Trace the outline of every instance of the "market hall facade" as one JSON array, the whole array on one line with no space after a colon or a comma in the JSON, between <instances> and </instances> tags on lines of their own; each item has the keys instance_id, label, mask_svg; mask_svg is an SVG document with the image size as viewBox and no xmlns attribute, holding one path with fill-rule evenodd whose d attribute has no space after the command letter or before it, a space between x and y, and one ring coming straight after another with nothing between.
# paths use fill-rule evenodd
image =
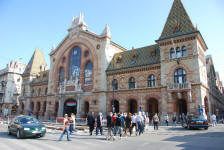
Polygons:
<instances>
[{"instance_id":1,"label":"market hall facade","mask_svg":"<svg viewBox=\"0 0 224 150\"><path fill-rule=\"evenodd\" d=\"M216 98L211 98L208 82L207 73L207 63L205 54L207 46L200 32L197 27L193 25L181 1L182 0L174 0L174 2L160 37L155 40L155 44L139 48L134 48L129 51L112 41L108 24L99 36L90 30L84 20L83 14L73 18L71 27L68 30L68 34L57 47L53 47L50 56L50 67L48 70L43 54L39 49L35 51L23 75L24 81L22 87L23 94L20 98L20 104L19 113L29 114L30 112L40 118L48 119L67 114L74 113L83 118L88 112L102 112L105 114L110 111L135 113L140 109L145 112L150 116L157 113L161 116L167 114L171 115L175 114L178 115L183 113L188 114L197 114L199 108L203 109L204 116L216 112L217 106L222 112L224 103L222 96L217 100Z\"/></svg>"}]
</instances>

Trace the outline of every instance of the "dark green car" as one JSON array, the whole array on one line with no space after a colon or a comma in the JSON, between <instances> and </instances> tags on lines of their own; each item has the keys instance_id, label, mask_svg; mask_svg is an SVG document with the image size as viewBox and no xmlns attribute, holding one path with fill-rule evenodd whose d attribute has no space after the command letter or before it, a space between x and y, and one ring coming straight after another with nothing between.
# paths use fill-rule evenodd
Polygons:
<instances>
[{"instance_id":1,"label":"dark green car","mask_svg":"<svg viewBox=\"0 0 224 150\"><path fill-rule=\"evenodd\" d=\"M32 137L42 137L46 134L46 130L45 126L40 124L38 120L32 117L28 116L18 116L14 118L13 118L9 125L8 126L8 133L9 135L13 134L16 135L17 138Z\"/></svg>"}]
</instances>

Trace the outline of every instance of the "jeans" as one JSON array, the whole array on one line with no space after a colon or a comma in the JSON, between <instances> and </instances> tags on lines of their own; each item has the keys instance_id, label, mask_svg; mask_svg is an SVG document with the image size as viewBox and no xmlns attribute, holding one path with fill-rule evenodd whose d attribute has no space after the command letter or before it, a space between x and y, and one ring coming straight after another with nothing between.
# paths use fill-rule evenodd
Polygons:
<instances>
[{"instance_id":1,"label":"jeans","mask_svg":"<svg viewBox=\"0 0 224 150\"><path fill-rule=\"evenodd\" d=\"M65 128L59 139L59 141L61 141L65 133L67 134L67 140L70 141L70 137L69 130L68 128Z\"/></svg>"},{"instance_id":2,"label":"jeans","mask_svg":"<svg viewBox=\"0 0 224 150\"><path fill-rule=\"evenodd\" d=\"M94 125L89 125L89 132L91 136L94 129Z\"/></svg>"},{"instance_id":3,"label":"jeans","mask_svg":"<svg viewBox=\"0 0 224 150\"><path fill-rule=\"evenodd\" d=\"M113 138L112 127L108 127L108 130L107 139L109 139Z\"/></svg>"},{"instance_id":4,"label":"jeans","mask_svg":"<svg viewBox=\"0 0 224 150\"><path fill-rule=\"evenodd\" d=\"M176 121L173 121L172 126L175 126L176 128Z\"/></svg>"},{"instance_id":5,"label":"jeans","mask_svg":"<svg viewBox=\"0 0 224 150\"><path fill-rule=\"evenodd\" d=\"M143 127L142 122L137 122L138 126L138 132L140 136L143 132Z\"/></svg>"},{"instance_id":6,"label":"jeans","mask_svg":"<svg viewBox=\"0 0 224 150\"><path fill-rule=\"evenodd\" d=\"M122 134L122 131L121 126L115 126L114 129L114 134L116 137L117 131L120 136L121 138Z\"/></svg>"},{"instance_id":7,"label":"jeans","mask_svg":"<svg viewBox=\"0 0 224 150\"><path fill-rule=\"evenodd\" d=\"M154 122L154 130L158 130L158 122Z\"/></svg>"},{"instance_id":8,"label":"jeans","mask_svg":"<svg viewBox=\"0 0 224 150\"><path fill-rule=\"evenodd\" d=\"M168 120L165 121L167 126L168 126Z\"/></svg>"},{"instance_id":9,"label":"jeans","mask_svg":"<svg viewBox=\"0 0 224 150\"><path fill-rule=\"evenodd\" d=\"M100 134L103 135L103 127L101 126L97 126L96 129L96 134L97 136L100 129Z\"/></svg>"},{"instance_id":10,"label":"jeans","mask_svg":"<svg viewBox=\"0 0 224 150\"><path fill-rule=\"evenodd\" d=\"M217 124L216 120L212 120L212 122L213 126L217 126Z\"/></svg>"}]
</instances>

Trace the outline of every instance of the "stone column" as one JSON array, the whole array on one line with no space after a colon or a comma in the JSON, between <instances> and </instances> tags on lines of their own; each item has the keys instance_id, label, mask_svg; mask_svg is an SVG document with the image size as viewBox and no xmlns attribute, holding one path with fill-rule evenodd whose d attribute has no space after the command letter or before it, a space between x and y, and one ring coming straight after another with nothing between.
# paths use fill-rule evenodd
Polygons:
<instances>
[{"instance_id":1,"label":"stone column","mask_svg":"<svg viewBox=\"0 0 224 150\"><path fill-rule=\"evenodd\" d=\"M59 99L58 103L59 101L59 105L57 115L59 117L63 117L63 108L64 110L63 105L63 100L61 99Z\"/></svg>"},{"instance_id":2,"label":"stone column","mask_svg":"<svg viewBox=\"0 0 224 150\"><path fill-rule=\"evenodd\" d=\"M77 98L77 112L76 116L79 117L80 117L80 115L81 109L80 111L81 107L81 97L79 96L77 96L78 100Z\"/></svg>"}]
</instances>

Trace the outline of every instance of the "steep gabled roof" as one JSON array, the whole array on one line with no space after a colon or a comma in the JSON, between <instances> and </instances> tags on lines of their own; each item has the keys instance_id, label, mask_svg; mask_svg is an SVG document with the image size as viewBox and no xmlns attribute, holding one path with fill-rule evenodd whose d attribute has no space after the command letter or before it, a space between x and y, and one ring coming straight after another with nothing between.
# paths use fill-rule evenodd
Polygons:
<instances>
[{"instance_id":1,"label":"steep gabled roof","mask_svg":"<svg viewBox=\"0 0 224 150\"><path fill-rule=\"evenodd\" d=\"M157 40L163 40L165 39L188 34L197 32L199 31L195 28L182 3L181 0L174 0L171 10L168 17L162 33L159 39Z\"/></svg>"},{"instance_id":2,"label":"steep gabled roof","mask_svg":"<svg viewBox=\"0 0 224 150\"><path fill-rule=\"evenodd\" d=\"M41 50L37 50L37 48L34 52L34 53L31 58L23 74L35 74L40 73L38 72L48 69L46 68L47 66L46 62L45 60L43 52Z\"/></svg>"},{"instance_id":3,"label":"steep gabled roof","mask_svg":"<svg viewBox=\"0 0 224 150\"><path fill-rule=\"evenodd\" d=\"M114 71L118 70L131 68L145 66L149 65L158 64L160 63L160 50L158 45L151 45L149 46L148 46L136 49L130 50L123 52L115 54L106 71L107 72Z\"/></svg>"}]
</instances>

